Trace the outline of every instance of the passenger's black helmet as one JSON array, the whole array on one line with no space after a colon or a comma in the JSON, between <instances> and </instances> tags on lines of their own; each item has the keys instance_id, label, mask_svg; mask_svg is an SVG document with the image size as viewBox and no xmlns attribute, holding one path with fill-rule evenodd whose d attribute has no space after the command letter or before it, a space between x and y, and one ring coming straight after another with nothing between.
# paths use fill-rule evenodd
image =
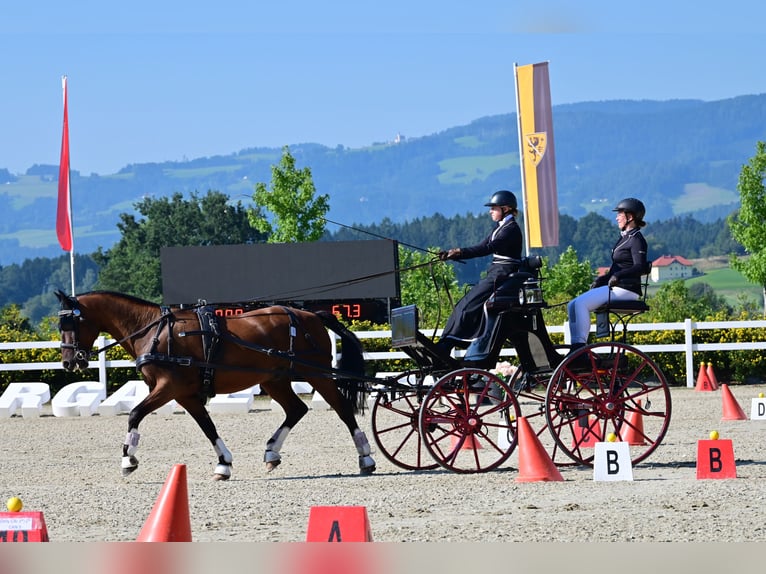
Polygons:
<instances>
[{"instance_id":1,"label":"passenger's black helmet","mask_svg":"<svg viewBox=\"0 0 766 574\"><path fill-rule=\"evenodd\" d=\"M491 197L489 201L485 206L506 206L516 210L517 207L517 200L515 195L511 191L505 190L501 190L495 192Z\"/></svg>"},{"instance_id":2,"label":"passenger's black helmet","mask_svg":"<svg viewBox=\"0 0 766 574\"><path fill-rule=\"evenodd\" d=\"M626 198L621 200L613 210L616 212L627 212L632 213L637 221L643 221L645 214L645 206L641 201L635 198Z\"/></svg>"}]
</instances>

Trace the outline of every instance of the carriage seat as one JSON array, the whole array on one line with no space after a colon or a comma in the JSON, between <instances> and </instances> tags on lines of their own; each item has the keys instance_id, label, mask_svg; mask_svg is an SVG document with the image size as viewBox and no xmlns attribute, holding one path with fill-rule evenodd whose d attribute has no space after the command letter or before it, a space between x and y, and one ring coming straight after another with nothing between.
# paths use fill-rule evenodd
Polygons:
<instances>
[{"instance_id":1,"label":"carriage seat","mask_svg":"<svg viewBox=\"0 0 766 574\"><path fill-rule=\"evenodd\" d=\"M640 299L632 301L611 301L611 289L609 290L610 299L603 305L594 310L596 317L596 338L610 337L614 340L618 323L622 326L621 340L625 343L628 323L637 316L649 310L649 306L646 302L647 297L649 280L652 264L648 261L646 271L642 278Z\"/></svg>"},{"instance_id":2,"label":"carriage seat","mask_svg":"<svg viewBox=\"0 0 766 574\"><path fill-rule=\"evenodd\" d=\"M510 275L495 291L484 304L482 322L483 327L480 335L471 341L466 351L464 359L471 362L481 362L491 355L494 349L505 315L512 311L521 311L528 308L525 293L525 285L535 284L535 289L539 289L539 281L535 275L529 272L520 271Z\"/></svg>"}]
</instances>

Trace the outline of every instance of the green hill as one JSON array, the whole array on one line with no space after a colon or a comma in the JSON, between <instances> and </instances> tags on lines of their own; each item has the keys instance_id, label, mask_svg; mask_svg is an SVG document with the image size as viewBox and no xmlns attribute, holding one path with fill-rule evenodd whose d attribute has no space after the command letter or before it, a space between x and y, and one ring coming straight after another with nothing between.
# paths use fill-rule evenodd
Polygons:
<instances>
[{"instance_id":1,"label":"green hill","mask_svg":"<svg viewBox=\"0 0 766 574\"><path fill-rule=\"evenodd\" d=\"M693 100L588 102L553 107L559 210L578 219L592 210L609 217L611 208L621 197L638 196L649 206L649 222L689 213L700 221L713 221L735 210L738 203L737 179L742 166L754 155L756 142L766 133L766 93L711 102ZM484 118L428 136L358 148L330 147L310 143L289 145L298 167L310 167L318 192L330 194L330 219L347 224L371 224L383 221L404 222L439 213L450 216L484 212L482 205L493 190L505 188L520 192L517 125L515 113ZM99 247L108 248L120 237L116 226L120 213L131 212L134 203L144 197L217 190L246 203L258 182L270 183L272 166L280 159L281 148L249 148L234 153L185 161L127 165L116 174L83 176L73 172L72 183L75 248L80 253L91 253ZM55 222L58 166L34 165L24 175L12 175L0 167L0 266L39 256L50 257L61 255L54 232Z\"/></svg>"}]
</instances>

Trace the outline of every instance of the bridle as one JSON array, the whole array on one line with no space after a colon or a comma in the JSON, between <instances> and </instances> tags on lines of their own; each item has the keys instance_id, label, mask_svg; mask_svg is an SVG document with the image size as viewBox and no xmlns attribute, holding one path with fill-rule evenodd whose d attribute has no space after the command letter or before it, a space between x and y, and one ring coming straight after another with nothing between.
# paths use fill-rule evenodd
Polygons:
<instances>
[{"instance_id":1,"label":"bridle","mask_svg":"<svg viewBox=\"0 0 766 574\"><path fill-rule=\"evenodd\" d=\"M89 361L93 354L90 350L81 349L79 343L79 325L82 320L80 308L74 307L73 308L60 310L58 314L59 318L59 330L62 334L65 332L73 332L73 338L72 343L65 343L62 336L60 347L62 350L69 349L73 351L73 357L75 361Z\"/></svg>"},{"instance_id":2,"label":"bridle","mask_svg":"<svg viewBox=\"0 0 766 574\"><path fill-rule=\"evenodd\" d=\"M96 358L99 354L119 345L128 340L143 334L155 325L159 325L158 329L167 322L170 313L169 309L164 309L158 318L134 332L127 335L122 338L95 350L80 348L80 323L84 320L81 311L77 305L77 299L74 297L67 297L67 301L72 308L63 308L58 312L59 320L59 330L62 334L65 332L73 332L73 339L71 343L66 343L62 340L60 347L62 350L70 348L73 352L73 359L76 361L89 361Z\"/></svg>"}]
</instances>

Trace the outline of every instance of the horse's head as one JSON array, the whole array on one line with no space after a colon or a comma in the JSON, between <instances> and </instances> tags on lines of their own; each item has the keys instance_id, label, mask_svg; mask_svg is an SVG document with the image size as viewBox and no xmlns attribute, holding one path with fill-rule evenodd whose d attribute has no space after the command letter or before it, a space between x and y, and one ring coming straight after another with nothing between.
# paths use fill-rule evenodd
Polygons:
<instances>
[{"instance_id":1,"label":"horse's head","mask_svg":"<svg viewBox=\"0 0 766 574\"><path fill-rule=\"evenodd\" d=\"M60 302L61 306L59 313L59 328L61 335L62 364L65 370L71 371L87 369L92 346L98 333L85 319L76 297L67 295L58 289L56 295Z\"/></svg>"}]
</instances>

